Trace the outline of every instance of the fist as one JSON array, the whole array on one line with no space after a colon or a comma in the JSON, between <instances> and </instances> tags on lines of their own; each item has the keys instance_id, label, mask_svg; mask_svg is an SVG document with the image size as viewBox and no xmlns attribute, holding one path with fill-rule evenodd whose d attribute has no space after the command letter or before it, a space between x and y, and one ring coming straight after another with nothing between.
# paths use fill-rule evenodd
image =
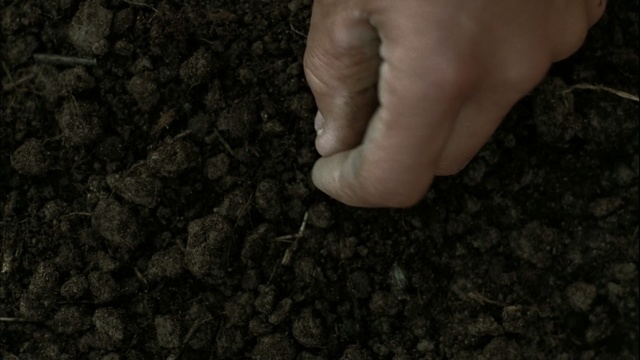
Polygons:
<instances>
[{"instance_id":1,"label":"fist","mask_svg":"<svg viewBox=\"0 0 640 360\"><path fill-rule=\"evenodd\" d=\"M316 99L318 111L315 121L317 150L321 156L313 168L312 178L318 188L345 204L366 207L409 207L422 199L436 175L453 175L462 169L490 137L510 108L542 80L552 63L567 57L576 51L584 41L588 28L601 18L606 0L348 0L315 0L304 61L306 79Z\"/></svg>"}]
</instances>

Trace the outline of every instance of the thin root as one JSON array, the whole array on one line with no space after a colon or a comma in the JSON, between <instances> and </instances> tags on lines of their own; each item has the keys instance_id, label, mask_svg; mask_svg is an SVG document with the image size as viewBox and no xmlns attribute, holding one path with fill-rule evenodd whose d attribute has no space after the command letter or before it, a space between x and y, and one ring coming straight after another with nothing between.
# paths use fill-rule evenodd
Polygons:
<instances>
[{"instance_id":1,"label":"thin root","mask_svg":"<svg viewBox=\"0 0 640 360\"><path fill-rule=\"evenodd\" d=\"M279 242L293 242L293 240L296 240L302 237L306 228L306 226L308 219L308 210L304 215L302 223L297 233L286 235L280 236L273 239L272 241Z\"/></svg>"},{"instance_id":2,"label":"thin root","mask_svg":"<svg viewBox=\"0 0 640 360\"><path fill-rule=\"evenodd\" d=\"M236 158L236 156L231 147L222 136L217 129L213 129L214 132L216 136L220 142L227 151L232 157Z\"/></svg>"},{"instance_id":3,"label":"thin root","mask_svg":"<svg viewBox=\"0 0 640 360\"><path fill-rule=\"evenodd\" d=\"M294 28L293 24L291 22L290 24L290 28L292 31L298 35L299 35L306 39L307 37L308 36L298 30Z\"/></svg>"},{"instance_id":4,"label":"thin root","mask_svg":"<svg viewBox=\"0 0 640 360\"><path fill-rule=\"evenodd\" d=\"M585 83L582 83L573 85L566 89L562 91L562 95L568 93L576 89L582 89L602 91L608 92L623 98L637 102L639 101L638 96L627 92L607 87L598 85L594 85Z\"/></svg>"}]
</instances>

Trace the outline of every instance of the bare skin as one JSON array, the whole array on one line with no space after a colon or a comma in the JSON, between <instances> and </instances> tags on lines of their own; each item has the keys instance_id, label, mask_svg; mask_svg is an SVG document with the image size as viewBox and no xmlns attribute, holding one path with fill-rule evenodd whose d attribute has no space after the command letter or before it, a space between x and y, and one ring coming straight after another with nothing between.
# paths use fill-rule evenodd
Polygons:
<instances>
[{"instance_id":1,"label":"bare skin","mask_svg":"<svg viewBox=\"0 0 640 360\"><path fill-rule=\"evenodd\" d=\"M552 63L570 56L582 45L588 30L604 13L606 0L315 0L304 63L307 80L314 94L319 111L314 122L317 130L316 147L321 156L312 172L313 181L318 188L345 204L363 207L408 207L420 201L436 176L453 174L461 170L482 147L514 104L542 80Z\"/></svg>"}]
</instances>

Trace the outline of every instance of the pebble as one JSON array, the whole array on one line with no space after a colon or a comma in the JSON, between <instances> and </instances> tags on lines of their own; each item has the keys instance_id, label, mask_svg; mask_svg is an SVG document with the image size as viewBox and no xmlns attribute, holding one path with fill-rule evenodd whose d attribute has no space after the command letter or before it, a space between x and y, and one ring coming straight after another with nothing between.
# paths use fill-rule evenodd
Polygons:
<instances>
[{"instance_id":1,"label":"pebble","mask_svg":"<svg viewBox=\"0 0 640 360\"><path fill-rule=\"evenodd\" d=\"M226 271L226 263L227 259L228 243L231 237L231 227L226 219L218 214L213 214L208 216L191 221L188 225L188 241L185 253L185 262L188 269L197 277L202 277L208 274L214 279L219 279L223 277Z\"/></svg>"},{"instance_id":2,"label":"pebble","mask_svg":"<svg viewBox=\"0 0 640 360\"><path fill-rule=\"evenodd\" d=\"M43 144L39 139L32 138L27 140L15 151L11 157L11 164L16 171L24 175L37 176L45 174L48 170L47 160Z\"/></svg>"},{"instance_id":3,"label":"pebble","mask_svg":"<svg viewBox=\"0 0 640 360\"><path fill-rule=\"evenodd\" d=\"M297 342L303 346L309 348L321 347L324 344L325 338L323 330L323 325L320 319L314 316L311 309L304 309L300 315L300 316L295 319L292 326L292 333Z\"/></svg>"},{"instance_id":4,"label":"pebble","mask_svg":"<svg viewBox=\"0 0 640 360\"><path fill-rule=\"evenodd\" d=\"M109 49L109 43L106 38L110 33L112 19L113 15L111 11L106 9L100 5L101 0L88 0L82 4L73 18L69 27L68 34L69 40L79 52L85 55L105 55Z\"/></svg>"},{"instance_id":5,"label":"pebble","mask_svg":"<svg viewBox=\"0 0 640 360\"><path fill-rule=\"evenodd\" d=\"M181 345L181 330L179 321L175 317L168 315L163 316L156 316L154 321L158 342L161 347L166 348L172 349L177 348Z\"/></svg>"},{"instance_id":6,"label":"pebble","mask_svg":"<svg viewBox=\"0 0 640 360\"><path fill-rule=\"evenodd\" d=\"M129 209L114 199L110 198L101 198L92 214L92 228L96 231L112 245L127 249L133 249L139 245L141 241L135 218Z\"/></svg>"},{"instance_id":7,"label":"pebble","mask_svg":"<svg viewBox=\"0 0 640 360\"><path fill-rule=\"evenodd\" d=\"M197 146L191 142L183 138L177 139L168 138L154 150L150 152L147 158L147 165L161 175L167 177L176 177L187 169L195 165L199 162L199 152Z\"/></svg>"},{"instance_id":8,"label":"pebble","mask_svg":"<svg viewBox=\"0 0 640 360\"><path fill-rule=\"evenodd\" d=\"M129 202L149 208L154 208L158 201L160 191L162 187L162 183L158 179L144 176L128 176L121 174L111 174L106 177L106 181L110 188Z\"/></svg>"},{"instance_id":9,"label":"pebble","mask_svg":"<svg viewBox=\"0 0 640 360\"><path fill-rule=\"evenodd\" d=\"M63 137L66 143L79 146L86 145L97 139L102 134L101 119L101 112L96 103L89 103L71 99L65 102L57 114L57 121Z\"/></svg>"},{"instance_id":10,"label":"pebble","mask_svg":"<svg viewBox=\"0 0 640 360\"><path fill-rule=\"evenodd\" d=\"M289 360L293 360L296 356L296 352L294 347L288 337L282 334L271 334L259 338L257 343L251 354L251 359L262 360L274 359Z\"/></svg>"},{"instance_id":11,"label":"pebble","mask_svg":"<svg viewBox=\"0 0 640 360\"><path fill-rule=\"evenodd\" d=\"M575 310L579 312L585 312L589 310L597 294L597 289L594 285L582 282L576 282L567 287L565 291L568 301L571 307Z\"/></svg>"},{"instance_id":12,"label":"pebble","mask_svg":"<svg viewBox=\"0 0 640 360\"><path fill-rule=\"evenodd\" d=\"M122 311L118 309L110 307L104 307L96 310L92 318L92 322L96 331L96 337L94 345L99 348L106 349L113 349L121 345L125 337L125 324Z\"/></svg>"}]
</instances>

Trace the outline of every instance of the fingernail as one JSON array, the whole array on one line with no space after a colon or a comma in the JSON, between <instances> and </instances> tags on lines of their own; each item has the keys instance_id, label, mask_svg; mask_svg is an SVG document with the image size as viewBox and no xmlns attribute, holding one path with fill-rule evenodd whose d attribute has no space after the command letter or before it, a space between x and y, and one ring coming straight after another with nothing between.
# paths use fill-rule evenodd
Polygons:
<instances>
[{"instance_id":1,"label":"fingernail","mask_svg":"<svg viewBox=\"0 0 640 360\"><path fill-rule=\"evenodd\" d=\"M325 120L324 118L319 111L318 111L314 120L314 127L317 133L317 135L320 135L322 133Z\"/></svg>"}]
</instances>

